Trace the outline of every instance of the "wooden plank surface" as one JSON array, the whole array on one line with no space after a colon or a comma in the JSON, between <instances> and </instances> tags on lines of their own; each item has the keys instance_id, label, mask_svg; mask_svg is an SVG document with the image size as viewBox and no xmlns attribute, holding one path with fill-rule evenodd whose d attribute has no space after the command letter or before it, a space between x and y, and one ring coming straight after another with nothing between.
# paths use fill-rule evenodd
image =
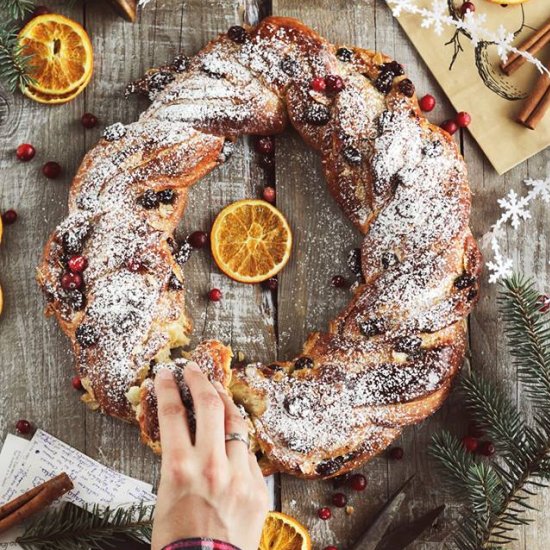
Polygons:
<instances>
[{"instance_id":1,"label":"wooden plank surface","mask_svg":"<svg viewBox=\"0 0 550 550\"><path fill-rule=\"evenodd\" d=\"M0 279L5 295L5 308L0 325L0 437L11 431L17 418L26 418L111 467L155 483L159 460L139 444L135 428L85 410L70 384L72 358L67 343L52 320L43 319L43 303L33 277L47 235L65 214L68 185L85 151L97 140L103 125L134 120L147 102L121 99L124 86L150 67L169 61L178 51L194 52L213 36L243 19L242 0L155 0L142 11L138 24L132 25L117 18L103 3L92 2L67 9L63 2L47 2L48 6L84 23L92 38L96 57L94 79L83 95L67 105L47 108L15 95L0 93L7 100L8 114L0 124L0 209L15 208L21 216L16 225L7 228L0 251ZM350 299L346 291L329 287L332 274L349 275L345 263L347 252L361 241L359 236L342 215L326 191L318 160L291 131L277 140L277 204L288 217L295 232L294 255L282 275L276 302L262 287L235 284L220 274L206 251L194 254L186 269L189 309L195 321L195 340L217 336L251 359L289 358L298 352L308 332L326 327L327 321ZM283 476L281 480L282 509L300 518L310 528L315 549L332 544L345 549L360 533L388 494L415 472L409 500L397 521L405 521L446 500L425 453L431 434L444 426L461 435L466 423L456 397L452 396L440 412L423 424L406 430L398 444L404 448L405 458L398 462L379 456L362 469L370 481L366 492L352 495L353 515L337 509L328 523L316 519L316 509L328 503L334 490L331 482L305 482ZM453 112L382 0L273 0L273 13L298 17L333 41L378 49L404 63L420 94L433 93L439 102L430 119L440 122ZM207 230L220 207L234 200L257 195L265 180L247 139L240 143L231 162L200 183L191 193L191 204L181 228L181 235L197 229ZM512 188L522 192L522 178L542 176L550 159L550 152L544 152L502 177L497 176L466 132L460 139L469 168L474 196L472 227L477 238L484 236L500 214L495 200ZM484 284L482 300L471 319L471 357L473 368L481 369L502 381L522 403L515 373L509 364L495 308L495 286ZM534 235L549 235L547 213L541 205L533 210L533 220L520 231L507 233L507 244L519 268L536 277L541 289L550 287L547 241ZM520 529L514 549L542 550L550 535L550 495L546 494L533 503L541 509L536 524ZM456 507L450 506L438 528L430 531L411 548L423 550L443 548ZM15 161L14 148L21 142L33 142L38 152L30 164ZM63 176L54 182L39 174L42 162L58 160L64 168ZM78 120L86 110L99 116L101 128L84 131ZM224 301L209 305L204 296L211 287L222 288Z\"/></svg>"},{"instance_id":2,"label":"wooden plank surface","mask_svg":"<svg viewBox=\"0 0 550 550\"><path fill-rule=\"evenodd\" d=\"M49 432L62 436L70 434L70 443L81 449L85 449L86 433L85 422L86 414L70 384L72 360L68 352L68 345L55 323L44 319L43 310L44 303L34 279L35 270L41 256L43 244L51 231L65 214L68 185L85 149L84 130L78 121L84 110L85 97L81 96L61 108L49 108L24 98L20 93L14 95L2 93L8 104L9 114L0 127L0 210L14 208L20 217L13 226L7 227L0 248L0 282L4 291L4 310L0 320L0 396L0 435L2 442L7 432L13 432L17 419L26 418ZM63 168L63 175L56 180L49 180L41 174L42 164L51 160L59 161ZM31 162L23 163L16 160L15 149L21 143L32 143L36 149L36 156ZM64 13L78 21L83 21L82 8L75 7L70 9L64 7ZM52 3L53 8L61 6L62 2Z\"/></svg>"}]
</instances>

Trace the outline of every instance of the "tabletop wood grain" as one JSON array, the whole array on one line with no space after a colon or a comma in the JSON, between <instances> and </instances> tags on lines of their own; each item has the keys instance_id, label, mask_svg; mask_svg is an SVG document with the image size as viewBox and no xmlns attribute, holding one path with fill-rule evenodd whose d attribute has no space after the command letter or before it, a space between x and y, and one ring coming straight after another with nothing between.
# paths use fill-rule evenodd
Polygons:
<instances>
[{"instance_id":1,"label":"tabletop wood grain","mask_svg":"<svg viewBox=\"0 0 550 550\"><path fill-rule=\"evenodd\" d=\"M6 229L0 252L0 280L5 294L5 308L0 320L0 439L13 430L17 418L25 418L110 467L151 482L157 481L159 460L139 443L136 428L86 410L71 387L72 361L68 344L53 321L43 317L43 301L33 278L46 237L65 214L68 185L85 151L97 141L102 127L117 121L131 122L147 104L135 98L123 99L124 86L153 66L167 62L180 51L193 54L211 37L256 11L298 17L332 41L381 50L403 63L420 93L433 93L439 105L429 118L437 122L453 114L448 102L382 0L261 0L151 0L134 26L116 17L102 1L67 6L62 2L44 2L50 7L83 23L92 37L95 55L95 72L90 85L74 102L51 108L0 90L0 210L15 208L20 216L16 224ZM220 274L208 253L196 253L186 267L189 309L195 324L194 341L215 336L245 354L247 359L268 361L297 354L308 332L326 327L327 321L350 299L346 291L329 286L333 274L349 275L345 261L348 251L361 240L331 199L322 178L319 159L290 131L277 139L276 171L278 207L286 214L294 230L295 243L291 262L281 274L278 293L230 281ZM432 550L448 547L449 531L459 508L445 495L425 451L432 434L443 427L461 435L467 423L458 396L453 394L443 408L428 421L406 430L396 444L404 448L404 460L392 461L384 454L362 468L369 481L366 492L349 494L353 514L337 508L331 521L318 521L315 510L328 503L333 492L332 482L305 482L282 475L278 483L281 509L299 518L310 528L315 549L333 544L344 550L358 537L387 496L413 473L415 478L396 524L404 522L446 501L448 505L443 518L410 548ZM227 203L244 197L256 197L266 181L248 139L240 141L233 160L194 187L180 233L209 228L216 213ZM524 177L542 177L550 160L550 151L543 152L499 178L467 132L456 136L468 164L474 194L472 224L474 235L481 240L499 216L496 200L512 188L520 192ZM496 286L484 282L481 301L470 320L470 368L484 371L505 386L522 407L524 402L515 371L511 367L495 305ZM541 290L550 286L548 215L542 204L533 210L533 219L517 232L507 232L506 244L518 267L535 278ZM550 539L550 490L533 500L535 524L519 528L513 550L542 550ZM38 153L31 163L16 162L14 150L22 142L34 143ZM63 176L54 182L41 176L41 164L54 159L63 166ZM99 129L84 130L78 121L83 112L94 112L101 122ZM204 298L211 287L221 288L225 299L216 305Z\"/></svg>"}]
</instances>

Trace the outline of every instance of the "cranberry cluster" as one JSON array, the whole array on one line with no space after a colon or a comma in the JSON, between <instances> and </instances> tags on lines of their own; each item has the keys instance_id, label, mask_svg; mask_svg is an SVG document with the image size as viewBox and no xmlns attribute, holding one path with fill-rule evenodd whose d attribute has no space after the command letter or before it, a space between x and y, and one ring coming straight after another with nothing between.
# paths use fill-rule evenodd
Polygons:
<instances>
[{"instance_id":1,"label":"cranberry cluster","mask_svg":"<svg viewBox=\"0 0 550 550\"><path fill-rule=\"evenodd\" d=\"M471 422L468 427L467 435L463 437L462 442L463 445L466 450L471 453L477 453L484 456L489 457L493 456L496 451L494 444L491 441L487 440L482 441L481 438L485 435L484 432L479 425L474 422Z\"/></svg>"},{"instance_id":2,"label":"cranberry cluster","mask_svg":"<svg viewBox=\"0 0 550 550\"><path fill-rule=\"evenodd\" d=\"M325 93L326 95L333 96L339 93L345 89L345 84L343 80L340 76L336 75L327 75L323 77L316 77L311 80L310 84L310 88L316 92Z\"/></svg>"},{"instance_id":3,"label":"cranberry cluster","mask_svg":"<svg viewBox=\"0 0 550 550\"><path fill-rule=\"evenodd\" d=\"M351 475L347 474L334 478L333 483L334 488L338 489L346 486L352 490L357 492L361 492L365 490L368 484L366 478L363 474L358 473ZM337 508L345 508L348 503L348 496L342 492L336 492L331 497L332 504ZM332 517L332 511L329 507L325 506L318 509L317 514L319 518L326 521ZM326 547L329 548L337 548L335 547Z\"/></svg>"},{"instance_id":4,"label":"cranberry cluster","mask_svg":"<svg viewBox=\"0 0 550 550\"><path fill-rule=\"evenodd\" d=\"M69 303L75 310L79 310L83 308L85 303L83 290L84 282L83 273L88 265L88 261L86 257L82 255L74 255L69 257L66 263L66 270L61 277L61 286L67 293Z\"/></svg>"},{"instance_id":5,"label":"cranberry cluster","mask_svg":"<svg viewBox=\"0 0 550 550\"><path fill-rule=\"evenodd\" d=\"M454 119L448 119L441 123L440 127L447 132L452 135L460 128L466 128L471 122L471 116L466 112L462 111L462 112L457 113Z\"/></svg>"},{"instance_id":6,"label":"cranberry cluster","mask_svg":"<svg viewBox=\"0 0 550 550\"><path fill-rule=\"evenodd\" d=\"M464 111L462 111L457 113L453 119L447 119L440 124L440 127L450 134L452 135L457 132L459 128L467 128L471 122L471 115ZM426 112L430 112L436 107L436 99L431 95L426 93L419 101L419 106L422 111ZM467 6L471 2L465 2L462 7ZM472 9L466 11L475 11L475 7Z\"/></svg>"},{"instance_id":7,"label":"cranberry cluster","mask_svg":"<svg viewBox=\"0 0 550 550\"><path fill-rule=\"evenodd\" d=\"M259 163L262 168L264 168L268 182L268 185L263 188L262 193L262 199L274 205L276 199L275 180L274 167L275 169L275 139L271 136L260 136L255 139L254 148L259 156Z\"/></svg>"}]
</instances>

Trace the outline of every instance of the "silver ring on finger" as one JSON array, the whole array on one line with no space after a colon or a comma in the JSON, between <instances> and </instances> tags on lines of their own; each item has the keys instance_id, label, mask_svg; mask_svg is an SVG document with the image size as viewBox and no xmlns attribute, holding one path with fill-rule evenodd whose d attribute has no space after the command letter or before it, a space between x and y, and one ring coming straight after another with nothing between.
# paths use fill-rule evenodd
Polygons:
<instances>
[{"instance_id":1,"label":"silver ring on finger","mask_svg":"<svg viewBox=\"0 0 550 550\"><path fill-rule=\"evenodd\" d=\"M244 443L248 449L250 445L250 441L248 435L244 435L240 433L236 432L230 432L225 435L225 440L226 442L233 441L238 441Z\"/></svg>"}]
</instances>

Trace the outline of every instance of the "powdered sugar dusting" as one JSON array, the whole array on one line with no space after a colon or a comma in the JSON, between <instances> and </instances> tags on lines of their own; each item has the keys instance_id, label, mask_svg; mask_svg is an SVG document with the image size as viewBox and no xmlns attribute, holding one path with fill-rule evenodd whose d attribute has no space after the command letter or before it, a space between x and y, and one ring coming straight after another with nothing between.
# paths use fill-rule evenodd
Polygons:
<instances>
[{"instance_id":1,"label":"powdered sugar dusting","mask_svg":"<svg viewBox=\"0 0 550 550\"><path fill-rule=\"evenodd\" d=\"M359 285L350 305L334 320L328 333L317 335L308 342L302 358L270 368L256 365L234 371L236 394L244 402L261 448L279 468L303 475L327 477L382 450L400 431L402 425L427 416L438 403L426 404L423 397L444 392L463 354L463 320L477 294L475 267L467 274L465 257L470 201L464 166L452 141L421 119L413 99L403 96L393 82L403 71L390 74L391 91L373 83L382 69L371 53L357 50L353 63L337 59L332 46L300 26L274 17L236 42L224 34L155 88L152 105L135 124L108 126L100 144L87 155L71 189L70 214L52 236L39 276L50 301L50 307L74 342L79 373L86 379L91 397L108 413L134 420L136 388L141 387L141 410L155 411L152 377L161 364L180 374L184 361L171 351L186 344L189 325L184 309L183 278L172 234L182 212L188 186L228 157L226 141L244 133L267 134L281 132L289 119L306 141L321 152L331 191L352 221L365 235L362 251L362 274L366 283ZM69 255L84 254L90 260L81 294L71 294L59 284ZM196 348L196 359L226 383L228 354L211 341ZM329 74L342 79L340 93L311 92L311 79ZM255 336L235 335L241 318L252 313L243 307L229 333L216 335L238 343ZM159 438L155 419L139 419L151 442Z\"/></svg>"}]
</instances>

